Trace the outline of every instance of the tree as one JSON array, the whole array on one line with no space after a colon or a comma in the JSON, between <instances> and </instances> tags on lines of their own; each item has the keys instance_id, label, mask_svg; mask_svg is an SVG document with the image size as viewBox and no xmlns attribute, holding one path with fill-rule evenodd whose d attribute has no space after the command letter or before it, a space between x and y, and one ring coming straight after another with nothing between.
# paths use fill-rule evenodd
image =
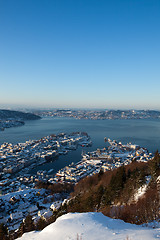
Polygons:
<instances>
[{"instance_id":1,"label":"tree","mask_svg":"<svg viewBox=\"0 0 160 240\"><path fill-rule=\"evenodd\" d=\"M122 166L118 168L116 174L113 175L110 182L110 186L109 186L113 195L118 196L118 195L120 191L124 186L124 184L126 181L126 175L124 166Z\"/></svg>"},{"instance_id":2,"label":"tree","mask_svg":"<svg viewBox=\"0 0 160 240\"><path fill-rule=\"evenodd\" d=\"M7 227L2 223L0 225L0 239L2 240L6 240L7 239L8 231Z\"/></svg>"},{"instance_id":3,"label":"tree","mask_svg":"<svg viewBox=\"0 0 160 240\"><path fill-rule=\"evenodd\" d=\"M105 172L101 169L103 168L101 168L98 174L98 179L101 179L101 177L104 173Z\"/></svg>"},{"instance_id":4,"label":"tree","mask_svg":"<svg viewBox=\"0 0 160 240\"><path fill-rule=\"evenodd\" d=\"M22 222L19 227L18 232L19 236L22 236L25 232L25 226L24 222Z\"/></svg>"},{"instance_id":5,"label":"tree","mask_svg":"<svg viewBox=\"0 0 160 240\"><path fill-rule=\"evenodd\" d=\"M99 208L101 203L102 197L104 193L104 190L103 185L100 185L97 190L96 195L95 199L96 197L97 210Z\"/></svg>"},{"instance_id":6,"label":"tree","mask_svg":"<svg viewBox=\"0 0 160 240\"><path fill-rule=\"evenodd\" d=\"M157 177L157 173L160 167L160 155L158 151L159 150L157 150L154 157L150 162L150 171L153 179Z\"/></svg>"},{"instance_id":7,"label":"tree","mask_svg":"<svg viewBox=\"0 0 160 240\"><path fill-rule=\"evenodd\" d=\"M30 214L28 215L27 216L24 222L25 230L25 232L29 232L35 230L35 227L34 222L31 215Z\"/></svg>"},{"instance_id":8,"label":"tree","mask_svg":"<svg viewBox=\"0 0 160 240\"><path fill-rule=\"evenodd\" d=\"M36 230L40 231L41 230L45 228L46 226L46 221L41 217L38 221L36 226Z\"/></svg>"}]
</instances>

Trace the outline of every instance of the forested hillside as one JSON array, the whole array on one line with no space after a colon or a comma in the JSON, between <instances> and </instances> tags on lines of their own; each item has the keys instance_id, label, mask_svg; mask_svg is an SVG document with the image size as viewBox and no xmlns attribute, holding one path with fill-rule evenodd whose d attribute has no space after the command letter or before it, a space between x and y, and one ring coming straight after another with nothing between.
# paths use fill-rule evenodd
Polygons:
<instances>
[{"instance_id":1,"label":"forested hillside","mask_svg":"<svg viewBox=\"0 0 160 240\"><path fill-rule=\"evenodd\" d=\"M139 224L146 223L155 220L159 220L159 179L158 177L160 173L159 167L160 161L160 156L158 152L156 152L154 159L146 163L139 163L135 161L130 164L131 165L121 167L112 171L108 171L104 173L101 171L97 174L93 176L85 178L75 185L74 191L68 205L66 205L66 212L78 212L99 211L110 217L119 218L127 222Z\"/></svg>"},{"instance_id":2,"label":"forested hillside","mask_svg":"<svg viewBox=\"0 0 160 240\"><path fill-rule=\"evenodd\" d=\"M18 119L25 120L23 121L28 120L34 120L42 118L36 115L31 113L27 113L19 111L15 111L11 110L0 109L0 118L1 120L16 119L16 120Z\"/></svg>"}]
</instances>

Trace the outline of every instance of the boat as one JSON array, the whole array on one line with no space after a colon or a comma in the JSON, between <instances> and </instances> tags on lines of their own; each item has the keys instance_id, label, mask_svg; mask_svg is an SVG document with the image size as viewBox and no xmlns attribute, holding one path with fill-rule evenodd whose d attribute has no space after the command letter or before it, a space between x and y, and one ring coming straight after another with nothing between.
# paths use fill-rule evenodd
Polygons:
<instances>
[{"instance_id":1,"label":"boat","mask_svg":"<svg viewBox=\"0 0 160 240\"><path fill-rule=\"evenodd\" d=\"M54 170L52 169L51 168L48 172L48 174L52 172Z\"/></svg>"}]
</instances>

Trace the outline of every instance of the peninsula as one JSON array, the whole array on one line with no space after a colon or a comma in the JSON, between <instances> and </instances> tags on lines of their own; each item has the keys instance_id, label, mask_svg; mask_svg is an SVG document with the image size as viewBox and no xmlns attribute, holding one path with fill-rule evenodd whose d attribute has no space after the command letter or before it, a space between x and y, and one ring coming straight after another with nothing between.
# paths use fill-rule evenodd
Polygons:
<instances>
[{"instance_id":1,"label":"peninsula","mask_svg":"<svg viewBox=\"0 0 160 240\"><path fill-rule=\"evenodd\" d=\"M0 131L2 131L6 128L21 126L25 124L25 121L30 120L36 120L41 119L41 117L37 115L31 113L27 113L19 111L8 110L4 109L0 109Z\"/></svg>"}]
</instances>

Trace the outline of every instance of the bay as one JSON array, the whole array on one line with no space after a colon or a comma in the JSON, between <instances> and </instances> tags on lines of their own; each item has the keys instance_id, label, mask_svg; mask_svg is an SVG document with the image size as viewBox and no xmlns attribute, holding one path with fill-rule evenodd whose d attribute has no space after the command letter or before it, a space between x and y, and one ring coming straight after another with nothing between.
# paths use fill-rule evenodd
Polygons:
<instances>
[{"instance_id":1,"label":"bay","mask_svg":"<svg viewBox=\"0 0 160 240\"><path fill-rule=\"evenodd\" d=\"M83 131L87 132L90 136L93 143L92 147L86 148L85 151L90 151L105 147L104 137L121 141L124 145L128 142L132 142L133 144L137 144L143 147L145 147L150 151L154 153L157 149L160 151L160 120L157 119L153 120L144 120L140 119L132 120L93 120L85 119L63 118L42 118L41 120L27 121L25 125L20 127L10 128L0 132L0 145L4 142L9 142L15 144L19 142L24 142L30 139L39 139L42 137L52 134L57 134L61 132L70 133L74 131ZM48 170L53 168L55 172L72 162L77 162L81 160L81 155L82 149L80 146L76 151L71 151L66 155L60 156L57 160L37 167L31 171L35 174L37 170L43 169Z\"/></svg>"}]
</instances>

